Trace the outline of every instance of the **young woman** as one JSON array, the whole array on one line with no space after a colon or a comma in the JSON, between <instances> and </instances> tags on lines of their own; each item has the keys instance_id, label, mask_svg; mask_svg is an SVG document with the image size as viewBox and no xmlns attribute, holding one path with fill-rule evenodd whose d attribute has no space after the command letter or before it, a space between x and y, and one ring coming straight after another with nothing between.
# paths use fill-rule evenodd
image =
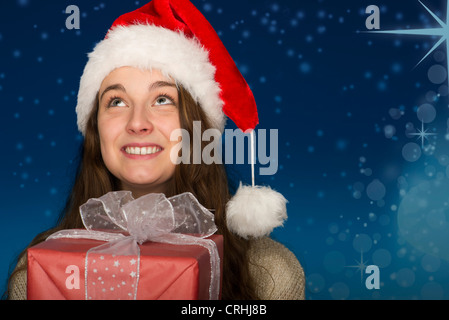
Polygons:
<instances>
[{"instance_id":1,"label":"young woman","mask_svg":"<svg viewBox=\"0 0 449 320\"><path fill-rule=\"evenodd\" d=\"M84 137L81 159L74 185L58 225L54 228L40 234L32 241L31 246L43 241L51 234L62 229L83 228L78 208L92 198L97 198L111 191L128 190L137 198L148 193L164 193L167 197L190 191L202 205L214 213L218 232L223 235L224 245L222 299L303 299L305 278L301 266L292 253L280 244L262 235L279 222L279 200L284 198L270 189L263 190L266 206L258 211L266 210L269 219L250 220L247 227L240 222L254 214L249 206L237 206L230 194L227 176L222 164L188 163L175 164L169 156L178 141L171 140L171 134L178 129L185 129L190 135L190 154L193 156L194 122L201 122L201 133L209 129L223 130L226 114L243 130L253 129L257 123L257 111L252 93L213 29L190 2L183 0L154 0L141 8L119 17L114 23L105 39L99 43L91 54L81 79L77 108L78 126ZM26 251L24 251L9 281L8 299L26 299ZM246 196L256 195L261 189L253 188ZM201 151L207 144L200 138L201 144ZM229 216L231 209L239 218ZM240 226L234 228L230 220ZM268 224L263 221L272 219Z\"/></svg>"}]
</instances>

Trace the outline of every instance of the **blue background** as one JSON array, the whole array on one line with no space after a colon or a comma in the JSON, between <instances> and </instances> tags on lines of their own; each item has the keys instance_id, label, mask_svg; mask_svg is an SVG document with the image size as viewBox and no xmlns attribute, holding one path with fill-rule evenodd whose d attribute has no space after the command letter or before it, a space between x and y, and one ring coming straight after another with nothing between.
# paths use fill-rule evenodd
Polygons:
<instances>
[{"instance_id":1,"label":"blue background","mask_svg":"<svg viewBox=\"0 0 449 320\"><path fill-rule=\"evenodd\" d=\"M398 1L322 0L293 1L227 0L213 1L193 0L194 4L201 10L217 31L253 90L260 113L260 129L279 129L279 170L275 176L258 176L258 184L269 184L288 198L288 220L283 228L275 230L273 237L291 249L303 265L307 278L306 299L445 299L449 297L448 167L449 163L447 62L444 44L418 64L440 38L428 36L383 35L365 32L366 6L376 3L381 9L381 30L441 27L417 0ZM0 289L4 292L8 274L15 258L36 234L53 225L63 206L74 174L77 153L82 139L77 131L75 109L79 80L89 52L104 35L116 17L143 5L145 1L60 1L8 0L0 3L0 84L1 118L0 135L2 150L0 158ZM67 30L65 7L76 4L81 10L81 30ZM365 265L379 266L381 286L379 290L367 290ZM424 0L424 4L446 22L446 4L443 0ZM423 127L433 135L422 141L412 134ZM249 165L233 167L249 183Z\"/></svg>"}]
</instances>

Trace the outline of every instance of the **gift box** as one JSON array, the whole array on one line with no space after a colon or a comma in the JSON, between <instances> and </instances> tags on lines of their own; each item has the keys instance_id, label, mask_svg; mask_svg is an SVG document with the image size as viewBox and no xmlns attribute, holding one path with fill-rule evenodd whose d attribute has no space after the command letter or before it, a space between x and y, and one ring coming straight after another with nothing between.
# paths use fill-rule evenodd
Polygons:
<instances>
[{"instance_id":1,"label":"gift box","mask_svg":"<svg viewBox=\"0 0 449 320\"><path fill-rule=\"evenodd\" d=\"M89 285L99 287L96 289L105 292L106 299L132 298L136 292L136 299L143 300L209 300L210 276L211 269L208 249L198 245L177 245L153 242L147 242L139 246L140 250L140 261L133 256L119 256L112 254L96 254L88 259L95 262L90 265L89 276ZM28 249L28 270L27 295L29 300L80 300L89 299L86 295L86 253L91 249L105 243L97 240L61 238L46 241ZM214 241L221 259L223 252L223 239L221 235L212 235L209 239ZM137 287L132 283L138 276ZM133 271L133 264L139 272ZM222 270L222 262L219 269Z\"/></svg>"},{"instance_id":2,"label":"gift box","mask_svg":"<svg viewBox=\"0 0 449 320\"><path fill-rule=\"evenodd\" d=\"M92 198L80 207L80 213L85 229L71 229L59 231L49 237L46 241L28 249L27 299L82 299L91 300L104 299L165 300L220 299L223 247L223 237L215 234L217 230L212 213L201 205L191 193L184 193L167 199L164 194L149 194L134 200L130 191L118 191L109 193L99 198Z\"/></svg>"}]
</instances>

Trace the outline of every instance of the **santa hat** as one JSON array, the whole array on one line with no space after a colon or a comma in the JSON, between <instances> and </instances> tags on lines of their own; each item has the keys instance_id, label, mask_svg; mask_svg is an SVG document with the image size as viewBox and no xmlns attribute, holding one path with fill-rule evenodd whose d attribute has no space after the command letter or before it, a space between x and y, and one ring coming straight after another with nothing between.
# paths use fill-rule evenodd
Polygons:
<instances>
[{"instance_id":1,"label":"santa hat","mask_svg":"<svg viewBox=\"0 0 449 320\"><path fill-rule=\"evenodd\" d=\"M201 13L188 0L153 0L139 9L123 15L116 19L105 37L88 56L88 61L81 78L76 110L78 129L84 135L88 117L94 105L99 88L105 77L116 68L128 66L146 69L156 69L173 79L187 90L201 107L214 127L223 132L227 116L244 132L252 132L258 123L258 115L254 97L248 85L213 28ZM254 169L253 174L253 187L240 186L235 195L229 202L227 208L227 223L230 230L245 238L268 235L276 227L281 225L286 217L286 199L268 187L263 188L254 186ZM252 168L254 168L254 158L252 158Z\"/></svg>"}]
</instances>

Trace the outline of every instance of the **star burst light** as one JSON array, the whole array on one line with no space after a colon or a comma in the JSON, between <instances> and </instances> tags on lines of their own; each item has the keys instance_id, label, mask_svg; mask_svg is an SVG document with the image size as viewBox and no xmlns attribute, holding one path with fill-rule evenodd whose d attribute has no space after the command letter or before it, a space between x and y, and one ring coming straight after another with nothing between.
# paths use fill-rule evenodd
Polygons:
<instances>
[{"instance_id":1,"label":"star burst light","mask_svg":"<svg viewBox=\"0 0 449 320\"><path fill-rule=\"evenodd\" d=\"M361 251L361 257L360 261L357 261L356 259L356 265L347 266L345 267L352 268L358 269L356 270L360 272L361 280L361 284L363 281L363 274L368 265L367 266L367 261L364 261L363 258L363 251Z\"/></svg>"},{"instance_id":2,"label":"star burst light","mask_svg":"<svg viewBox=\"0 0 449 320\"><path fill-rule=\"evenodd\" d=\"M417 136L418 139L421 139L421 144L423 149L425 140L429 140L429 136L433 136L437 134L435 133L429 133L428 130L430 129L424 129L424 124L422 121L422 127L421 129L417 129L418 132L416 133L409 133L409 135Z\"/></svg>"},{"instance_id":3,"label":"star burst light","mask_svg":"<svg viewBox=\"0 0 449 320\"><path fill-rule=\"evenodd\" d=\"M446 42L446 56L449 52L449 43L448 39L449 35L449 25L445 22L444 22L433 12L419 0L421 4L439 24L440 28L409 29L403 30L396 30L374 31L370 31L373 33L393 34L404 35L434 36L438 36L442 37L438 41L417 64L418 65L437 49L443 42ZM447 0L446 13L446 22L449 18L449 0ZM447 66L446 70L449 70L449 59L445 59L447 60ZM449 76L448 81L449 83Z\"/></svg>"}]
</instances>

